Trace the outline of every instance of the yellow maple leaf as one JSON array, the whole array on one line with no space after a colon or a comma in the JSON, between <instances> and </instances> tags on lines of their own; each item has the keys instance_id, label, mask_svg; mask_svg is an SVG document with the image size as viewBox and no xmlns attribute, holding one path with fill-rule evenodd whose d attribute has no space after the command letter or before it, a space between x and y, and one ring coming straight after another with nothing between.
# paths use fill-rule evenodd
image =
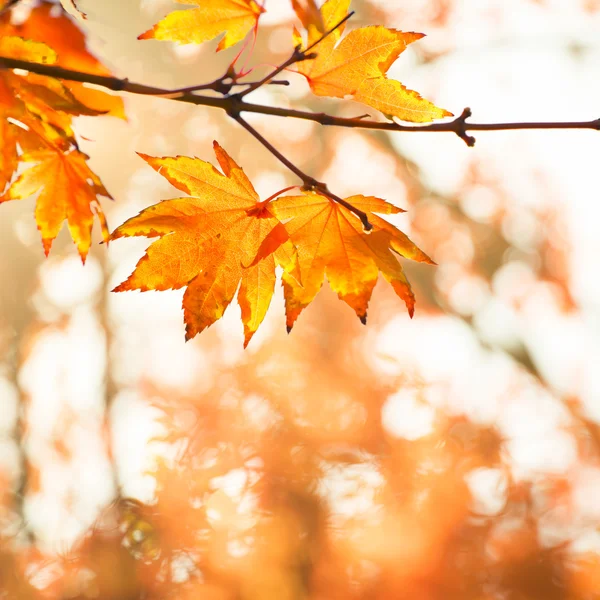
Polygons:
<instances>
[{"instance_id":1,"label":"yellow maple leaf","mask_svg":"<svg viewBox=\"0 0 600 600\"><path fill-rule=\"evenodd\" d=\"M272 203L272 211L285 225L291 240L297 249L302 285L284 273L283 280L288 332L298 316L313 300L320 289L326 275L331 287L343 301L353 308L362 321L366 322L367 306L380 272L390 283L398 296L403 299L412 317L415 300L409 283L395 254L417 261L434 264L408 237L395 227L375 214L396 214L404 211L376 197L355 196L347 198L347 202L366 213L373 228L368 234L364 232L361 221L347 209L334 201L319 194L307 192L303 195L280 198Z\"/></svg>"},{"instance_id":2,"label":"yellow maple leaf","mask_svg":"<svg viewBox=\"0 0 600 600\"><path fill-rule=\"evenodd\" d=\"M105 219L97 199L97 195L111 197L98 178L89 168L87 164L88 156L77 150L66 152L43 143L43 147L25 152L21 158L22 162L37 163L23 172L0 198L0 202L23 199L39 192L36 205L35 216L42 238L45 254L49 253L52 244L66 219L72 239L73 239L84 262L91 244L91 232L95 215L99 219L104 240L108 242L108 230Z\"/></svg>"},{"instance_id":3,"label":"yellow maple leaf","mask_svg":"<svg viewBox=\"0 0 600 600\"><path fill-rule=\"evenodd\" d=\"M250 31L256 26L260 15L265 10L253 0L176 0L182 4L194 5L198 8L187 10L179 10L171 13L149 30L140 35L137 39L154 39L172 41L182 44L191 43L203 43L225 33L218 46L217 51L223 50L232 46L243 40Z\"/></svg>"},{"instance_id":4,"label":"yellow maple leaf","mask_svg":"<svg viewBox=\"0 0 600 600\"><path fill-rule=\"evenodd\" d=\"M242 313L246 346L264 318L274 291L276 262L292 273L297 266L295 252L284 227L273 214L269 202L261 202L251 183L242 170L215 141L214 148L222 173L205 160L181 156L158 158L140 154L142 158L173 185L192 197L171 199L149 207L117 228L110 239L128 236L160 237L148 249L128 279L112 291L177 289L187 286L183 299L184 319L186 326L186 339L190 339L221 318L239 286L238 300Z\"/></svg>"},{"instance_id":5,"label":"yellow maple leaf","mask_svg":"<svg viewBox=\"0 0 600 600\"><path fill-rule=\"evenodd\" d=\"M372 26L353 30L342 39L343 25L316 45L312 50L318 55L315 59L298 63L298 71L305 76L315 95L342 98L349 95L356 100L374 108L389 116L411 122L422 123L453 115L447 111L437 107L414 91L408 89L398 81L386 78L388 69L409 44L423 37L423 34L400 31L379 26ZM350 0L328 0L321 9L325 31L330 31L347 15ZM308 24L308 45L317 42L322 35L317 26ZM295 31L295 43L302 46L302 38Z\"/></svg>"}]
</instances>

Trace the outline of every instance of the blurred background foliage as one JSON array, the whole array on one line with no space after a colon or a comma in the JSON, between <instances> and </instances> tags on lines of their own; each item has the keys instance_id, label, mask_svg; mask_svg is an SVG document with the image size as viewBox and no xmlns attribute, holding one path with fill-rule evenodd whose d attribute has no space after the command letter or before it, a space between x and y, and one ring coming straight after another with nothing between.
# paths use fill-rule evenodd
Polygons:
<instances>
[{"instance_id":1,"label":"blurred background foliage","mask_svg":"<svg viewBox=\"0 0 600 600\"><path fill-rule=\"evenodd\" d=\"M184 345L180 292L111 295L108 290L130 273L148 241L130 240L94 248L84 268L64 230L45 261L28 200L0 206L0 598L69 599L205 598L209 600L316 599L592 599L600 597L600 306L597 177L598 136L591 131L481 133L474 150L452 135L362 133L261 116L247 118L298 164L342 195L365 193L381 196L409 211L395 220L440 266L405 265L419 301L412 322L391 290L377 286L366 327L325 288L289 336L285 334L281 295L245 353L237 309L192 342ZM391 74L453 113L471 105L476 121L591 119L599 115L600 2L593 0L355 0L354 26L376 23L429 34L403 55ZM216 138L245 169L264 198L295 182L274 158L221 113L158 99L127 97L127 123L109 118L77 118L82 147L117 202L104 204L112 227L174 191L134 154L210 156ZM174 6L168 0L81 0L90 46L119 76L169 89L217 78L234 54L213 55L215 44L184 48L135 38ZM269 0L252 61L274 65L291 50L292 12L287 2ZM291 87L260 89L255 101L356 116L365 110L353 103L312 98L303 82L290 73ZM17 18L26 18L28 0L19 5Z\"/></svg>"}]
</instances>

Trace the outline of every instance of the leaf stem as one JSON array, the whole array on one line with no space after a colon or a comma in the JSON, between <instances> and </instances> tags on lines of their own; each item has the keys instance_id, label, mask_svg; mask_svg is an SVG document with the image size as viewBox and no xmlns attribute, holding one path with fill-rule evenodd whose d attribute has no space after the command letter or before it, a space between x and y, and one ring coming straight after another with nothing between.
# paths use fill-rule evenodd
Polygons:
<instances>
[{"instance_id":1,"label":"leaf stem","mask_svg":"<svg viewBox=\"0 0 600 600\"><path fill-rule=\"evenodd\" d=\"M309 59L315 58L317 56L310 54L310 50L339 28L349 19L354 15L353 11L348 14L332 28L321 35L319 39L302 51L299 45L297 46L290 57L278 66L262 79L252 84L249 88L238 94L240 99L271 81L276 76L293 64Z\"/></svg>"},{"instance_id":2,"label":"leaf stem","mask_svg":"<svg viewBox=\"0 0 600 600\"><path fill-rule=\"evenodd\" d=\"M289 186L285 188L284 188L273 194L264 200L261 204L266 205L274 199L286 192L299 187L300 186Z\"/></svg>"},{"instance_id":3,"label":"leaf stem","mask_svg":"<svg viewBox=\"0 0 600 600\"><path fill-rule=\"evenodd\" d=\"M353 205L329 191L326 184L317 180L304 172L293 163L278 150L259 132L239 115L239 113L233 112L229 115L244 128L272 154L290 170L302 180L305 189L316 191L340 204L358 217L361 221L365 230L370 231L372 226L368 219L367 214L353 206Z\"/></svg>"}]
</instances>

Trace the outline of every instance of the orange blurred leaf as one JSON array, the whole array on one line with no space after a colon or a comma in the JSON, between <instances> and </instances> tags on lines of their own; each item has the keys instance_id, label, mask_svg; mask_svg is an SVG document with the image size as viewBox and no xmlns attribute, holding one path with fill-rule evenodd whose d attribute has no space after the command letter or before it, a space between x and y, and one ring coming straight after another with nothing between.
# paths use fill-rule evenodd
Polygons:
<instances>
[{"instance_id":1,"label":"orange blurred leaf","mask_svg":"<svg viewBox=\"0 0 600 600\"><path fill-rule=\"evenodd\" d=\"M295 252L289 241L285 228L273 214L269 203L262 203L244 172L215 141L214 149L223 173L204 160L180 156L160 158L139 155L172 184L192 197L171 199L149 207L117 228L112 235L112 239L127 236L161 237L151 245L130 277L112 291L177 289L187 286L183 301L186 339L190 339L221 318L239 286L238 301L242 311L246 346L264 318L274 292L276 263L293 272Z\"/></svg>"},{"instance_id":2,"label":"orange blurred leaf","mask_svg":"<svg viewBox=\"0 0 600 600\"><path fill-rule=\"evenodd\" d=\"M257 24L259 16L264 10L253 0L176 0L180 3L198 7L190 10L179 10L171 13L152 28L140 35L138 39L154 39L172 41L182 44L191 43L198 44L212 39L225 33L218 46L217 51L223 50L232 46L243 40L246 36Z\"/></svg>"},{"instance_id":3,"label":"orange blurred leaf","mask_svg":"<svg viewBox=\"0 0 600 600\"><path fill-rule=\"evenodd\" d=\"M303 61L298 64L298 71L305 76L312 90L316 95L343 98L350 95L356 100L374 108L388 116L411 122L422 123L453 115L447 111L437 107L414 91L406 88L400 82L386 78L386 74L389 68L409 44L423 37L420 33L403 32L379 26L364 27L353 31L341 39L344 27L340 26L310 50L318 54L315 59ZM334 28L347 14L350 0L328 0L321 9L325 32ZM311 21L308 26L308 46L320 40L321 30ZM303 44L300 35L295 32L295 44Z\"/></svg>"}]
</instances>

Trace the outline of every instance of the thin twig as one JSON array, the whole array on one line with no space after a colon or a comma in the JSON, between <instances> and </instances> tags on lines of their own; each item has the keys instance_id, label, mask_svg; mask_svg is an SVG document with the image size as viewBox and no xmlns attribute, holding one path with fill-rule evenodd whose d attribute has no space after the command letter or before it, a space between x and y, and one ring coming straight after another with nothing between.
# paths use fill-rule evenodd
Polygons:
<instances>
[{"instance_id":1,"label":"thin twig","mask_svg":"<svg viewBox=\"0 0 600 600\"><path fill-rule=\"evenodd\" d=\"M262 79L252 84L249 88L238 94L240 99L271 81L276 76L293 64L309 59L316 58L316 54L309 54L311 50L345 23L349 19L354 15L353 10L328 31L324 32L322 36L312 44L302 51L299 45L294 50L291 56Z\"/></svg>"},{"instance_id":2,"label":"thin twig","mask_svg":"<svg viewBox=\"0 0 600 600\"><path fill-rule=\"evenodd\" d=\"M233 79L227 74L209 83L186 87L173 89L166 94L161 90L157 93L148 92L146 95L154 95L168 99L177 99L186 94L190 94L194 92L209 90L217 92L223 95L229 94L232 88L238 86L252 86L257 82L240 82ZM289 81L285 80L274 80L267 83L270 85L289 86Z\"/></svg>"},{"instance_id":3,"label":"thin twig","mask_svg":"<svg viewBox=\"0 0 600 600\"><path fill-rule=\"evenodd\" d=\"M272 154L290 170L302 180L305 189L311 189L333 200L346 208L360 219L366 231L370 231L372 226L368 219L367 214L353 206L345 200L330 192L325 183L321 182L310 176L301 170L278 150L261 134L238 114L234 112L229 115L244 128Z\"/></svg>"}]
</instances>

